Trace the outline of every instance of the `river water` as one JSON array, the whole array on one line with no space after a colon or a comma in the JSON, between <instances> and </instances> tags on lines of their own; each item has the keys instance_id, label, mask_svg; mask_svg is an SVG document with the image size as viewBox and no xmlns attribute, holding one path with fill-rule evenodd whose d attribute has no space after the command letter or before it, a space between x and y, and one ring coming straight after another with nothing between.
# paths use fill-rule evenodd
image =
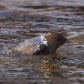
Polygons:
<instances>
[{"instance_id":1,"label":"river water","mask_svg":"<svg viewBox=\"0 0 84 84\"><path fill-rule=\"evenodd\" d=\"M0 84L84 84L84 0L0 0ZM49 32L57 32L61 33L66 37L75 40L75 42L69 43L67 43L63 45L57 49L56 53L51 54L47 55L25 55L19 54L14 52L10 54L11 53L6 53L6 50L11 49L18 45L20 43L27 39L30 39L40 35L41 34L47 33Z\"/></svg>"}]
</instances>

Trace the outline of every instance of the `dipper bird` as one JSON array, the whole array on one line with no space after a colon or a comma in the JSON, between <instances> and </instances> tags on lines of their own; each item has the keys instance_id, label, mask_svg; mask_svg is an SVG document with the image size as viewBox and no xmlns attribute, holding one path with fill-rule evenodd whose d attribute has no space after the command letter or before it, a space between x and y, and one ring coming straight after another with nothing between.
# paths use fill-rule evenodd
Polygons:
<instances>
[{"instance_id":1,"label":"dipper bird","mask_svg":"<svg viewBox=\"0 0 84 84\"><path fill-rule=\"evenodd\" d=\"M15 50L22 53L22 54L26 54L30 55L35 54L41 54L39 53L45 54L49 54L55 52L58 47L62 45L68 41L69 40L62 35L58 33L53 32L53 33L48 34L44 35L39 35L41 36L37 37L31 39L25 40L25 42L19 44L19 46L15 47L15 49L13 50Z\"/></svg>"}]
</instances>

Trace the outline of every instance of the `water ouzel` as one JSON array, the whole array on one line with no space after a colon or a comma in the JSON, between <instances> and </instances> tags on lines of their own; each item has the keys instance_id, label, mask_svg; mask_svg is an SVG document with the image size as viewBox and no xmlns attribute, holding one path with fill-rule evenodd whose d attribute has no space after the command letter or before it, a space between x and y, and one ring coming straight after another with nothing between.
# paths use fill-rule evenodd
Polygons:
<instances>
[{"instance_id":1,"label":"water ouzel","mask_svg":"<svg viewBox=\"0 0 84 84\"><path fill-rule=\"evenodd\" d=\"M68 41L68 39L67 39L62 35L58 33L52 32L54 33L52 33L45 35L41 35L38 37L26 40L25 42L18 44L20 45L16 47L15 50L16 50L22 53L22 54L26 54L30 55L35 54L41 54L39 53L45 54L49 54L55 52L57 48Z\"/></svg>"}]
</instances>

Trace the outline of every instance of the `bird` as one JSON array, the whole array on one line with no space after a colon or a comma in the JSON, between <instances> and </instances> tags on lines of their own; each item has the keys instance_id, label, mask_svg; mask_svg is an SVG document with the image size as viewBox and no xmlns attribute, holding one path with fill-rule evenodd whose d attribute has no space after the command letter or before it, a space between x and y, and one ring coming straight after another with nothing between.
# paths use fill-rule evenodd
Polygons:
<instances>
[{"instance_id":1,"label":"bird","mask_svg":"<svg viewBox=\"0 0 84 84\"><path fill-rule=\"evenodd\" d=\"M16 47L13 49L15 50L22 53L23 54L34 55L45 54L49 54L54 53L57 49L59 47L65 43L69 41L69 39L65 38L62 34L54 32L51 33L45 34L44 34L34 38L25 40L25 41L21 43Z\"/></svg>"}]
</instances>

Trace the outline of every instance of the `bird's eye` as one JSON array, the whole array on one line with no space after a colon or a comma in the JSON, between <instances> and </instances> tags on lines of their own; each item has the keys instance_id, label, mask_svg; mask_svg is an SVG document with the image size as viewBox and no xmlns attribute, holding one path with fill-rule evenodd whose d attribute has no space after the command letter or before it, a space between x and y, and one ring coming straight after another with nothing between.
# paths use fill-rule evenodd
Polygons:
<instances>
[{"instance_id":1,"label":"bird's eye","mask_svg":"<svg viewBox=\"0 0 84 84\"><path fill-rule=\"evenodd\" d=\"M58 37L57 40L61 40L62 38L63 37Z\"/></svg>"}]
</instances>

